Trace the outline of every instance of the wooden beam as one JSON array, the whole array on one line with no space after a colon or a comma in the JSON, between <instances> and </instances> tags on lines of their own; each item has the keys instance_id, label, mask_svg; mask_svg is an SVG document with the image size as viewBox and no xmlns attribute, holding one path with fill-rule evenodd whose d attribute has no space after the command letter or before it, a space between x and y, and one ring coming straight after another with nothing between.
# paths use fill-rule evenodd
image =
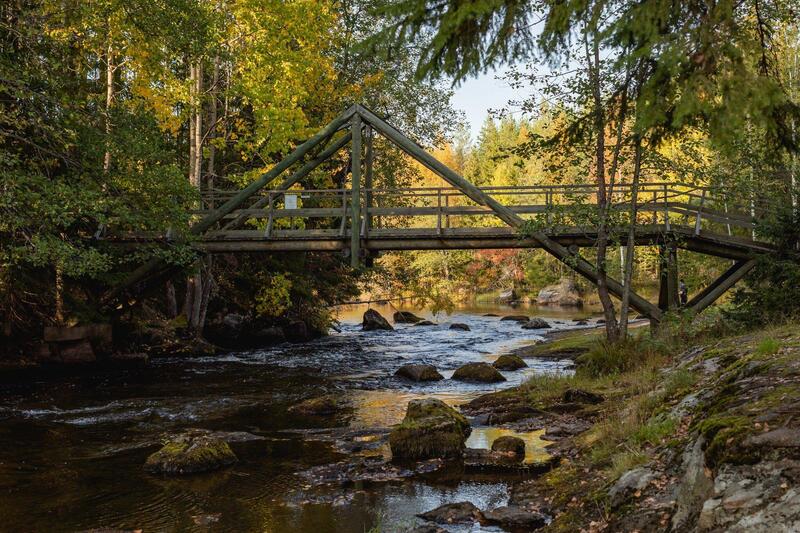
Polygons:
<instances>
[{"instance_id":1,"label":"wooden beam","mask_svg":"<svg viewBox=\"0 0 800 533\"><path fill-rule=\"evenodd\" d=\"M275 190L282 191L287 190L306 176L322 163L331 157L351 140L351 134L348 132L347 134L326 148L313 159L308 162L278 185ZM234 229L242 224L248 217L243 214L238 216L232 221L225 225L223 229ZM264 207L269 202L269 198L260 198L247 209L259 209Z\"/></svg>"},{"instance_id":2,"label":"wooden beam","mask_svg":"<svg viewBox=\"0 0 800 533\"><path fill-rule=\"evenodd\" d=\"M514 228L521 229L526 222L509 208L501 204L432 156L416 143L412 141L393 127L362 106L356 105L357 112L378 131L453 186L458 188L467 196L480 205L485 205L491 208L499 218ZM536 231L526 234L538 242L548 252L590 281L596 284L599 277L596 267L578 254L571 253L568 249L554 241L541 231ZM657 321L662 317L659 308L631 290L630 300L632 307L647 317ZM623 291L623 285L607 276L607 285L611 293L621 299Z\"/></svg>"},{"instance_id":3,"label":"wooden beam","mask_svg":"<svg viewBox=\"0 0 800 533\"><path fill-rule=\"evenodd\" d=\"M325 139L330 137L350 120L355 115L356 107L352 106L309 139L300 145L291 153L279 162L267 172L263 174L255 181L243 189L219 208L194 225L190 230L192 234L200 234L204 232L225 216L236 209L258 190L264 188L278 177L287 169L300 160L313 148Z\"/></svg>"},{"instance_id":4,"label":"wooden beam","mask_svg":"<svg viewBox=\"0 0 800 533\"><path fill-rule=\"evenodd\" d=\"M756 263L755 259L750 259L737 262L705 289L695 296L687 303L686 308L694 314L698 314L713 303L729 289L735 285L740 280L751 270L755 267Z\"/></svg>"},{"instance_id":5,"label":"wooden beam","mask_svg":"<svg viewBox=\"0 0 800 533\"><path fill-rule=\"evenodd\" d=\"M371 126L368 122L365 129L366 137L366 150L365 173L365 212L363 225L365 229L363 237L368 238L370 229L372 225L372 216L371 212L372 206L372 190L374 186L373 180L374 160L374 149L373 142L374 134Z\"/></svg>"},{"instance_id":6,"label":"wooden beam","mask_svg":"<svg viewBox=\"0 0 800 533\"><path fill-rule=\"evenodd\" d=\"M362 134L361 129L362 123L360 114L355 113L351 120L352 146L351 144L352 156L351 181L351 233L350 256L351 267L355 268L359 266L360 260L360 184L361 180Z\"/></svg>"},{"instance_id":7,"label":"wooden beam","mask_svg":"<svg viewBox=\"0 0 800 533\"><path fill-rule=\"evenodd\" d=\"M236 209L257 191L267 186L297 161L301 160L309 151L325 139L329 138L352 118L356 111L356 105L351 107L306 141L299 146L290 154L232 198L190 228L190 233L196 235L202 234L228 214ZM102 303L107 304L115 299L128 288L146 279L152 274L171 267L161 259L155 258L150 260L135 270L122 282L104 294L101 298Z\"/></svg>"}]
</instances>

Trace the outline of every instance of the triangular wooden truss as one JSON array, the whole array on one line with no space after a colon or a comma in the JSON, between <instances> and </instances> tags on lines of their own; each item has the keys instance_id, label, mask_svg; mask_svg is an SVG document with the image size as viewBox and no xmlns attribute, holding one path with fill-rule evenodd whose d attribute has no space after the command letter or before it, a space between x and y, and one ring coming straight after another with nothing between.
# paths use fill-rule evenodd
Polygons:
<instances>
[{"instance_id":1,"label":"triangular wooden truss","mask_svg":"<svg viewBox=\"0 0 800 533\"><path fill-rule=\"evenodd\" d=\"M236 229L248 217L244 214L236 215L238 209L252 210L263 208L269 200L263 197L253 202L253 196L272 185L280 176L294 165L308 158L299 168L281 182L274 190L285 191L301 180L317 167L347 145L351 144L352 197L352 221L359 220L358 197L361 180L363 128L369 130L368 140L371 144L371 132L381 134L410 156L433 172L479 205L488 207L494 215L511 227L521 229L526 221L508 207L502 204L439 161L420 146L364 106L353 105L258 179L192 226L191 235L202 235L224 222L223 230ZM592 283L597 284L599 276L597 267L575 251L560 244L541 231L525 234L552 255ZM738 263L689 303L688 308L696 312L701 311L751 269L754 261L743 261ZM137 269L122 283L106 295L105 300L110 301L135 284L169 274L171 268L160 260L154 259ZM630 299L631 306L643 315L655 322L660 321L664 309L675 307L672 300L658 307L631 290ZM350 256L354 266L359 260L359 224L353 222ZM618 298L622 297L623 285L606 275L606 283L610 292ZM371 145L367 148L367 190L371 189ZM344 135L337 137L344 130Z\"/></svg>"}]
</instances>

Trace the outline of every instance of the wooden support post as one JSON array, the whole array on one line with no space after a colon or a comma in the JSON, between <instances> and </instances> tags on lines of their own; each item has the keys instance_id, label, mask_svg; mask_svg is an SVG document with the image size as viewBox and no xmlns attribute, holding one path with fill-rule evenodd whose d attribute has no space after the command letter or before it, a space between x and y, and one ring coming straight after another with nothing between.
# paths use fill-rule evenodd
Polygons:
<instances>
[{"instance_id":1,"label":"wooden support post","mask_svg":"<svg viewBox=\"0 0 800 533\"><path fill-rule=\"evenodd\" d=\"M659 272L660 276L659 307L662 311L667 311L677 309L679 305L678 284L677 253L677 246L673 243L668 241L659 246Z\"/></svg>"},{"instance_id":2,"label":"wooden support post","mask_svg":"<svg viewBox=\"0 0 800 533\"><path fill-rule=\"evenodd\" d=\"M437 190L437 234L440 235L442 234L442 189L440 186Z\"/></svg>"},{"instance_id":3,"label":"wooden support post","mask_svg":"<svg viewBox=\"0 0 800 533\"><path fill-rule=\"evenodd\" d=\"M664 206L665 228L666 232L668 232L672 229L670 227L669 212L669 207L668 202L669 204L668 193L668 187L666 184L663 186L664 200Z\"/></svg>"},{"instance_id":4,"label":"wooden support post","mask_svg":"<svg viewBox=\"0 0 800 533\"><path fill-rule=\"evenodd\" d=\"M271 192L268 195L268 204L269 216L267 225L265 233L265 238L270 238L271 236L274 220L274 209L273 196Z\"/></svg>"},{"instance_id":5,"label":"wooden support post","mask_svg":"<svg viewBox=\"0 0 800 533\"><path fill-rule=\"evenodd\" d=\"M352 192L351 197L351 235L350 254L351 265L354 269L359 266L360 260L360 196L362 135L361 128L362 124L360 115L357 113L352 116L351 123L352 145L351 144L352 156L352 164L351 173L352 183L351 188Z\"/></svg>"},{"instance_id":6,"label":"wooden support post","mask_svg":"<svg viewBox=\"0 0 800 533\"><path fill-rule=\"evenodd\" d=\"M445 217L445 228L449 229L450 227L449 203L449 199L450 195L448 191L445 195L445 206L446 210Z\"/></svg>"},{"instance_id":7,"label":"wooden support post","mask_svg":"<svg viewBox=\"0 0 800 533\"><path fill-rule=\"evenodd\" d=\"M374 156L373 145L374 132L371 125L367 124L365 129L366 137L365 180L365 186L364 203L365 207L364 218L364 237L369 238L369 231L372 226L372 216L370 212L373 206L373 195L372 190L374 186L373 181Z\"/></svg>"},{"instance_id":8,"label":"wooden support post","mask_svg":"<svg viewBox=\"0 0 800 533\"><path fill-rule=\"evenodd\" d=\"M723 294L755 267L756 261L752 259L738 261L716 280L702 291L696 295L687 303L686 308L695 314L699 313L712 304Z\"/></svg>"},{"instance_id":9,"label":"wooden support post","mask_svg":"<svg viewBox=\"0 0 800 533\"><path fill-rule=\"evenodd\" d=\"M429 154L421 147L409 139L393 127L359 104L356 111L377 130L402 149L463 193L479 205L487 206L494 211L495 215L512 227L521 228L525 223L524 219L465 179ZM578 254L571 253L567 248L551 239L544 232L536 231L527 235L537 242L549 253L596 285L599 275L596 267ZM660 309L636 293L631 292L630 297L631 306L644 315L658 321L661 317ZM607 277L607 285L611 293L620 299L624 290L621 284L612 278Z\"/></svg>"}]
</instances>

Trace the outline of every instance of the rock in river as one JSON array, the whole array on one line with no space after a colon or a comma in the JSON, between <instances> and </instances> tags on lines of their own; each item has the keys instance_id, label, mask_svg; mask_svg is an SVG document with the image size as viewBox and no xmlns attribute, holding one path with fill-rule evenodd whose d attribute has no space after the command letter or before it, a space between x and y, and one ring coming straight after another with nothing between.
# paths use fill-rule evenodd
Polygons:
<instances>
[{"instance_id":1,"label":"rock in river","mask_svg":"<svg viewBox=\"0 0 800 533\"><path fill-rule=\"evenodd\" d=\"M520 369L528 366L520 357L512 354L503 354L492 365L495 369L511 371Z\"/></svg>"},{"instance_id":2,"label":"rock in river","mask_svg":"<svg viewBox=\"0 0 800 533\"><path fill-rule=\"evenodd\" d=\"M167 439L160 450L150 455L146 460L145 468L148 472L166 474L189 474L210 471L235 463L238 459L226 441L219 437L205 433L188 432Z\"/></svg>"},{"instance_id":3,"label":"rock in river","mask_svg":"<svg viewBox=\"0 0 800 533\"><path fill-rule=\"evenodd\" d=\"M495 368L489 364L484 362L475 362L466 364L458 368L453 375L452 379L461 381L484 382L489 383L506 381L506 378Z\"/></svg>"},{"instance_id":4,"label":"rock in river","mask_svg":"<svg viewBox=\"0 0 800 533\"><path fill-rule=\"evenodd\" d=\"M394 329L382 315L373 309L369 309L363 314L362 327L362 331L383 330L392 330Z\"/></svg>"},{"instance_id":5,"label":"rock in river","mask_svg":"<svg viewBox=\"0 0 800 533\"><path fill-rule=\"evenodd\" d=\"M427 320L422 320L414 324L414 326L436 326L437 324L431 321Z\"/></svg>"},{"instance_id":6,"label":"rock in river","mask_svg":"<svg viewBox=\"0 0 800 533\"><path fill-rule=\"evenodd\" d=\"M481 512L475 505L470 502L459 502L446 504L427 512L417 515L425 520L433 522L445 524L456 523L468 523L482 520L483 516Z\"/></svg>"},{"instance_id":7,"label":"rock in river","mask_svg":"<svg viewBox=\"0 0 800 533\"><path fill-rule=\"evenodd\" d=\"M334 414L343 408L344 405L340 398L334 395L324 396L308 399L298 404L292 406L287 410L291 413L310 416L317 416Z\"/></svg>"},{"instance_id":8,"label":"rock in river","mask_svg":"<svg viewBox=\"0 0 800 533\"><path fill-rule=\"evenodd\" d=\"M529 322L529 317L524 315L508 315L501 318L501 321Z\"/></svg>"},{"instance_id":9,"label":"rock in river","mask_svg":"<svg viewBox=\"0 0 800 533\"><path fill-rule=\"evenodd\" d=\"M484 513L484 518L486 523L500 525L503 529L513 532L526 532L543 527L546 523L546 518L543 514L533 511L529 511L517 506L504 506Z\"/></svg>"},{"instance_id":10,"label":"rock in river","mask_svg":"<svg viewBox=\"0 0 800 533\"><path fill-rule=\"evenodd\" d=\"M450 330L454 330L471 331L470 327L466 324L462 323L452 323L449 327Z\"/></svg>"},{"instance_id":11,"label":"rock in river","mask_svg":"<svg viewBox=\"0 0 800 533\"><path fill-rule=\"evenodd\" d=\"M547 329L552 327L548 322L543 319L539 318L531 318L530 320L522 325L522 329Z\"/></svg>"},{"instance_id":12,"label":"rock in river","mask_svg":"<svg viewBox=\"0 0 800 533\"><path fill-rule=\"evenodd\" d=\"M496 438L492 444L492 451L497 452L501 452L518 457L521 461L525 456L525 442L521 438L509 435L506 435Z\"/></svg>"},{"instance_id":13,"label":"rock in river","mask_svg":"<svg viewBox=\"0 0 800 533\"><path fill-rule=\"evenodd\" d=\"M436 381L444 379L442 375L438 372L434 366L423 364L408 364L401 367L396 371L395 375L407 379L418 382L423 381Z\"/></svg>"},{"instance_id":14,"label":"rock in river","mask_svg":"<svg viewBox=\"0 0 800 533\"><path fill-rule=\"evenodd\" d=\"M417 316L410 312L406 311L398 311L393 314L393 319L395 323L415 323L419 322L423 320L422 318Z\"/></svg>"},{"instance_id":15,"label":"rock in river","mask_svg":"<svg viewBox=\"0 0 800 533\"><path fill-rule=\"evenodd\" d=\"M464 449L464 443L471 429L466 418L454 409L438 399L419 399L409 402L405 419L390 432L389 441L393 459L406 459L451 458L460 457Z\"/></svg>"}]
</instances>

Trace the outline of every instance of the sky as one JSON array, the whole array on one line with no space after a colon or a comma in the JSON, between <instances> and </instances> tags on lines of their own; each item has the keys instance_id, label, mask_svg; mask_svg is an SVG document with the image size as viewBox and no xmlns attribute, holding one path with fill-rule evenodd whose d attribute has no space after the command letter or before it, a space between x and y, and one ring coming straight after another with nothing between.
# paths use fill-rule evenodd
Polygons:
<instances>
[{"instance_id":1,"label":"sky","mask_svg":"<svg viewBox=\"0 0 800 533\"><path fill-rule=\"evenodd\" d=\"M510 100L520 99L521 95L518 90L512 89L506 81L496 78L503 75L504 70L488 72L477 77L468 79L455 89L452 101L454 108L463 111L471 133L472 141L476 139L490 109L495 110L504 108Z\"/></svg>"}]
</instances>

